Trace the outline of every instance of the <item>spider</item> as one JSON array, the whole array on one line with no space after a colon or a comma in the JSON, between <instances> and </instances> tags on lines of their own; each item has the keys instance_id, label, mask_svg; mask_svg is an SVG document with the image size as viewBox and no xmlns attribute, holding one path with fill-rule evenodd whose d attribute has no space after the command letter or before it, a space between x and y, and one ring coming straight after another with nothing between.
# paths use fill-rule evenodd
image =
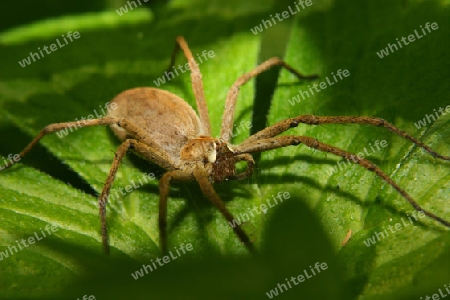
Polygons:
<instances>
[{"instance_id":1,"label":"spider","mask_svg":"<svg viewBox=\"0 0 450 300\"><path fill-rule=\"evenodd\" d=\"M109 254L109 245L106 218L106 207L111 187L123 157L130 150L168 171L160 177L159 186L160 195L159 204L159 217L160 247L163 253L167 253L167 202L171 181L197 181L203 193L221 213L231 225L234 218L213 188L213 184L232 179L244 179L252 174L255 163L251 154L289 146L303 145L350 160L380 177L396 190L417 210L448 227L450 223L432 213L425 210L405 191L378 167L368 160L336 147L328 145L308 136L278 135L301 124L313 125L328 124L347 124L351 123L383 127L421 147L433 156L445 160L450 160L450 156L440 155L425 144L386 121L380 118L364 116L325 116L303 115L283 120L252 135L237 146L230 143L235 109L240 87L259 74L275 66L281 66L301 79L315 79L316 75L304 76L282 60L276 57L267 60L236 80L227 94L219 138L211 137L211 129L209 116L204 94L201 72L184 38L177 37L169 69L173 66L177 53L181 49L187 59L199 116L189 104L179 97L165 90L147 87L129 89L116 96L111 102L117 104L117 109L109 111L107 116L84 121L81 127L88 126L109 125L115 134L122 142L116 152L108 175L98 200L103 247L105 252ZM19 154L22 158L45 135L67 128L77 126L77 122L49 124ZM250 252L255 252L254 246L241 226L236 225L233 229L240 240ZM246 163L246 169L238 173L235 165L242 161ZM4 166L9 167L19 160L12 161Z\"/></svg>"}]
</instances>

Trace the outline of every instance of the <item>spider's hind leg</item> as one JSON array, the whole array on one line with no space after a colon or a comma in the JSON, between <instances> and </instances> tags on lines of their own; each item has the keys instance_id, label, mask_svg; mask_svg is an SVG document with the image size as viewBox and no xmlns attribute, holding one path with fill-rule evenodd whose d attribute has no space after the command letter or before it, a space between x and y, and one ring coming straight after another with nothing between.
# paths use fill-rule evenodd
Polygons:
<instances>
[{"instance_id":1,"label":"spider's hind leg","mask_svg":"<svg viewBox=\"0 0 450 300\"><path fill-rule=\"evenodd\" d=\"M190 181L195 179L191 174L178 170L174 170L165 173L160 180L159 185L160 194L159 207L159 216L158 223L159 227L160 245L161 250L163 254L167 254L167 202L169 191L170 184L172 180L185 181Z\"/></svg>"}]
</instances>

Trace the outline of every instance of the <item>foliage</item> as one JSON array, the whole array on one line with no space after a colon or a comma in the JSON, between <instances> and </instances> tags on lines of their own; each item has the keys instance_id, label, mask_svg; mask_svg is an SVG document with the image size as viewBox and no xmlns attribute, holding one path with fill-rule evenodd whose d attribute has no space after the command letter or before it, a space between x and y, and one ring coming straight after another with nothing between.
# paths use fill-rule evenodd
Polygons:
<instances>
[{"instance_id":1,"label":"foliage","mask_svg":"<svg viewBox=\"0 0 450 300\"><path fill-rule=\"evenodd\" d=\"M45 137L40 146L10 169L0 172L0 252L33 235L48 224L58 226L56 233L0 262L0 294L2 299L39 298L71 299L91 294L100 299L144 298L161 299L261 299L273 288L317 262L326 262L330 269L278 296L288 299L379 299L405 299L435 293L450 280L450 234L439 224L424 218L368 247L363 242L375 234L408 219L413 210L398 193L371 173L357 166L349 166L331 176L329 172L341 160L301 146L285 148L262 154L255 176L242 182L227 182L217 186L218 193L235 216L245 213L281 192L289 192L289 199L243 224L262 254L254 258L249 256L224 219L201 194L195 183L175 184L171 190L169 205L169 250L190 242L195 250L137 280L129 275L160 255L158 245L158 181L154 180L114 199L108 206L108 220L112 250L110 258L102 253L96 197L102 188L118 143L107 128L82 128L60 139L57 135ZM302 114L379 116L419 138L441 153L449 155L450 117L446 115L418 130L413 124L448 104L448 48L442 46L449 34L448 1L335 1L318 2L256 36L249 30L271 15L284 10L292 3L282 1L273 5L268 1L232 1L228 3L178 0L154 13L142 8L120 17L114 10L47 20L1 34L0 125L0 153L5 157L17 153L46 125L88 117L123 90L139 86L152 86L168 66L176 35L184 35L194 54L213 49L215 57L200 64L215 136L219 133L223 103L229 88L236 78L267 57L278 55L305 74L319 74L319 83L339 69L349 69L350 76L294 105L288 101L315 82L298 80L283 69L241 88L235 122L252 121L253 131L291 116ZM386 140L389 146L368 156L427 209L449 220L450 164L433 158L420 149L383 129L352 125L325 125L292 129L289 134L307 135L356 153L378 140ZM112 188L114 194L150 172L160 176L163 171L130 154L123 162ZM439 29L380 60L376 53L398 38L411 34L427 22L438 22ZM69 31L80 31L79 39L23 68L17 62L44 45L49 45ZM159 87L180 95L194 106L189 76L185 73ZM344 248L340 243L350 228L354 235ZM242 131L234 139L235 144L243 141L250 132ZM177 63L185 64L185 59L179 56Z\"/></svg>"}]
</instances>

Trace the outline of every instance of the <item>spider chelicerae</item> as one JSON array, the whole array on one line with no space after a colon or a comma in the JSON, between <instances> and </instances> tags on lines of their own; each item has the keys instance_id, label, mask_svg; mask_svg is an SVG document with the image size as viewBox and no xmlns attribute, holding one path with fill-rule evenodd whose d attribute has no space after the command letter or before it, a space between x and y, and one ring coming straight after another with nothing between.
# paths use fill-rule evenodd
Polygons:
<instances>
[{"instance_id":1,"label":"spider chelicerae","mask_svg":"<svg viewBox=\"0 0 450 300\"><path fill-rule=\"evenodd\" d=\"M234 218L215 191L212 185L226 180L246 178L252 174L255 162L250 154L301 144L314 149L339 156L353 162L374 173L395 189L417 210L448 227L450 223L432 213L425 210L406 192L378 167L368 160L336 147L323 143L312 137L280 134L301 124L313 125L330 124L357 124L383 127L417 145L435 157L445 160L450 160L449 156L440 155L425 144L386 121L379 118L364 116L325 116L303 115L283 120L252 135L238 145L230 144L235 109L240 87L259 74L275 66L281 66L301 79L313 79L318 76L304 76L279 58L271 58L237 79L230 89L226 98L219 139L211 136L211 129L200 70L184 38L177 36L175 50L172 55L171 66L173 66L177 52L181 49L186 57L191 73L192 86L199 115L181 98L165 90L146 87L129 89L116 96L112 101L117 109L108 111L108 115L101 118L82 121L82 126L109 125L122 142L116 152L109 173L98 200L104 250L109 254L109 247L106 218L106 207L111 187L123 157L130 150L168 171L162 175L159 184L160 195L159 210L160 247L163 252L167 252L167 202L170 183L174 181L197 181L203 193L216 207L231 225ZM20 153L20 158L8 162L3 168L10 167L28 152L47 134L68 128L80 126L80 122L67 122L47 125ZM252 252L256 251L248 236L239 224L235 224L233 229L241 241ZM242 173L237 173L236 164L243 161L248 165Z\"/></svg>"}]
</instances>

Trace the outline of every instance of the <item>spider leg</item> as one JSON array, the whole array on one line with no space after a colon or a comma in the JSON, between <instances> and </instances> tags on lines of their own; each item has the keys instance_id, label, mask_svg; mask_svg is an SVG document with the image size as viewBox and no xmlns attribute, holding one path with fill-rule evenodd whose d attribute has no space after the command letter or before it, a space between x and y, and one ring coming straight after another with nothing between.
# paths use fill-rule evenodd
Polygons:
<instances>
[{"instance_id":1,"label":"spider leg","mask_svg":"<svg viewBox=\"0 0 450 300\"><path fill-rule=\"evenodd\" d=\"M119 121L115 119L108 117L104 117L106 118L87 120L81 121L77 121L61 123L55 123L48 125L41 130L35 137L19 154L20 158L23 158L45 135L49 134L68 128L70 129L84 127L102 125L109 125ZM2 168L5 169L11 166L18 161L13 161L15 162L9 162ZM82 122L82 124L79 123Z\"/></svg>"},{"instance_id":2,"label":"spider leg","mask_svg":"<svg viewBox=\"0 0 450 300\"><path fill-rule=\"evenodd\" d=\"M240 87L246 83L251 79L255 77L261 73L275 66L280 66L286 69L292 73L296 76L301 79L313 79L318 77L317 75L305 76L300 73L292 67L279 58L277 57L273 57L262 63L255 68L251 71L245 74L240 77L234 82L227 95L224 113L222 119L222 123L220 135L222 139L226 142L230 142L233 125L233 121L236 104L239 91Z\"/></svg>"},{"instance_id":3,"label":"spider leg","mask_svg":"<svg viewBox=\"0 0 450 300\"><path fill-rule=\"evenodd\" d=\"M115 124L125 129L137 139L145 141L153 149L151 153L155 153L155 163L164 168L172 168L170 167L176 164L160 150L159 146L148 140L144 132L125 119L109 116L97 119L50 124L43 128L38 134L19 154L20 158L24 157L43 137L49 134L54 133L67 128L78 128L94 126ZM14 160L5 164L0 170L8 168L20 160Z\"/></svg>"},{"instance_id":4,"label":"spider leg","mask_svg":"<svg viewBox=\"0 0 450 300\"><path fill-rule=\"evenodd\" d=\"M115 176L122 160L128 151L128 150L132 149L141 154L146 156L147 158L160 165L170 164L161 156L156 151L146 144L134 139L126 139L119 147L115 153L115 156L110 169L108 176L104 185L101 193L98 199L99 210L99 214L101 222L102 241L104 250L107 253L109 253L109 248L107 227L106 218L106 206L108 199L111 187L114 181Z\"/></svg>"},{"instance_id":5,"label":"spider leg","mask_svg":"<svg viewBox=\"0 0 450 300\"><path fill-rule=\"evenodd\" d=\"M178 170L174 170L165 173L160 180L159 185L160 194L159 207L159 224L160 244L161 250L163 254L167 254L167 202L169 191L170 184L172 180L187 181L193 180L194 178L191 174Z\"/></svg>"},{"instance_id":6,"label":"spider leg","mask_svg":"<svg viewBox=\"0 0 450 300\"><path fill-rule=\"evenodd\" d=\"M422 142L405 132L399 129L392 124L381 118L362 116L324 116L302 115L297 117L288 119L281 121L258 132L246 139L241 145L243 146L252 144L257 141L274 137L287 130L296 127L301 123L310 125L333 124L348 124L352 123L356 124L367 125L378 127L384 127L397 135L412 142L426 151L434 157L440 158L444 160L450 160L450 156L445 156L438 153Z\"/></svg>"},{"instance_id":7,"label":"spider leg","mask_svg":"<svg viewBox=\"0 0 450 300\"><path fill-rule=\"evenodd\" d=\"M211 128L208 110L207 105L205 100L203 84L202 80L202 76L198 65L195 60L184 37L178 36L176 39L175 48L173 52L171 57L171 61L169 67L167 71L170 71L174 65L176 56L181 48L188 62L191 73L191 78L193 91L196 99L196 104L199 114L200 119L204 129L203 135L211 136Z\"/></svg>"},{"instance_id":8,"label":"spider leg","mask_svg":"<svg viewBox=\"0 0 450 300\"><path fill-rule=\"evenodd\" d=\"M229 223L233 223L235 219L231 213L228 210L223 202L217 194L214 189L212 185L208 179L208 174L204 171L197 168L194 172L194 176L199 184L202 191L207 198L212 202L225 218ZM248 236L242 228L237 224L232 228L241 241L247 248L251 253L255 253L255 249Z\"/></svg>"},{"instance_id":9,"label":"spider leg","mask_svg":"<svg viewBox=\"0 0 450 300\"><path fill-rule=\"evenodd\" d=\"M360 158L357 156L351 153L336 147L328 145L310 137L302 136L283 136L279 137L275 137L260 139L252 143L247 143L244 145L240 145L235 148L235 153L250 153L261 152L278 148L294 145L304 144L305 146L342 157L350 161L350 160L368 170L375 173L379 177L385 181L402 195L417 211L422 212L429 217L439 222L447 227L450 227L450 222L447 221L439 217L432 213L425 210L405 191L377 166L368 160Z\"/></svg>"}]
</instances>

